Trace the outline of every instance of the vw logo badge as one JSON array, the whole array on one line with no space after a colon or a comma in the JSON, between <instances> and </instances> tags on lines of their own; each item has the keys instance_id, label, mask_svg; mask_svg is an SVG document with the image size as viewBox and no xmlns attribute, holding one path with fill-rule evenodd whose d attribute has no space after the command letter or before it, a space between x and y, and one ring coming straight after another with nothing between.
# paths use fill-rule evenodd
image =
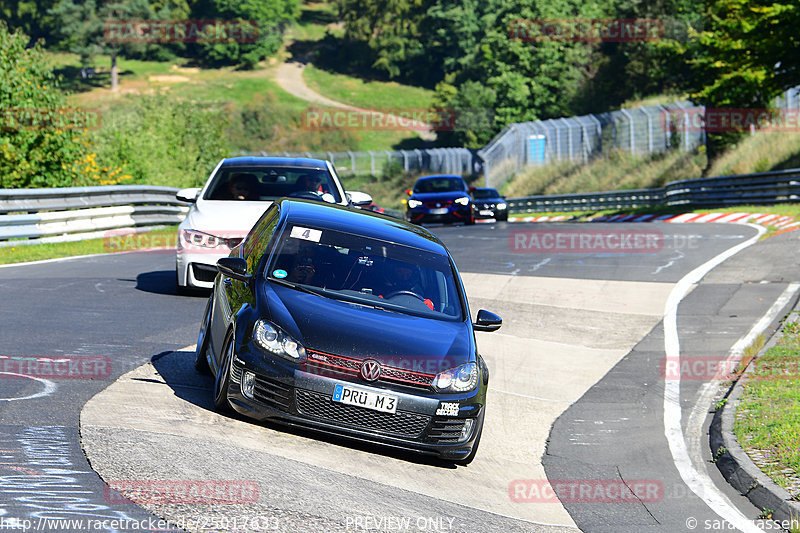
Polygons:
<instances>
[{"instance_id":1,"label":"vw logo badge","mask_svg":"<svg viewBox=\"0 0 800 533\"><path fill-rule=\"evenodd\" d=\"M371 382L376 381L380 377L381 373L381 367L380 363L376 361L371 359L366 359L362 364L360 370L360 376L367 381Z\"/></svg>"}]
</instances>

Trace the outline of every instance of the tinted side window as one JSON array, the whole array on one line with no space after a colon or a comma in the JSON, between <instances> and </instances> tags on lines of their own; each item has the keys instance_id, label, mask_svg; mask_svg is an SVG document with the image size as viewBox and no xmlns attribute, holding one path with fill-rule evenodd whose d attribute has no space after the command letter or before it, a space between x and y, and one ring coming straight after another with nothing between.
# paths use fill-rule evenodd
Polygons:
<instances>
[{"instance_id":1,"label":"tinted side window","mask_svg":"<svg viewBox=\"0 0 800 533\"><path fill-rule=\"evenodd\" d=\"M277 205L272 205L252 229L246 241L243 246L243 256L247 262L247 273L253 275L264 254L277 226L279 211Z\"/></svg>"}]
</instances>

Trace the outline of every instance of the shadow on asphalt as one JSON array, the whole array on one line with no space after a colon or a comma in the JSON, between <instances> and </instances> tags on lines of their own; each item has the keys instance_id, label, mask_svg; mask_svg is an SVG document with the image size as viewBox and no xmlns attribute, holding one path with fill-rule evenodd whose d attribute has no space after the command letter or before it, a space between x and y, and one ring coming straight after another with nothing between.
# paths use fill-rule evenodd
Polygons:
<instances>
[{"instance_id":1,"label":"shadow on asphalt","mask_svg":"<svg viewBox=\"0 0 800 533\"><path fill-rule=\"evenodd\" d=\"M136 276L136 289L146 292L167 295L179 295L177 289L174 270L162 270L142 273ZM211 290L190 290L192 291L181 292L179 296L198 297L202 297L207 298Z\"/></svg>"},{"instance_id":2,"label":"shadow on asphalt","mask_svg":"<svg viewBox=\"0 0 800 533\"><path fill-rule=\"evenodd\" d=\"M214 379L210 376L200 374L194 367L195 352L177 351L155 355L151 360L152 364L177 397L209 411L215 411L212 400L214 384ZM330 445L355 449L368 453L382 455L413 463L448 469L456 469L454 464L433 457L336 436L305 429L288 426L274 422L259 422L235 413L222 415L244 424L260 425L271 430L328 443Z\"/></svg>"}]
</instances>

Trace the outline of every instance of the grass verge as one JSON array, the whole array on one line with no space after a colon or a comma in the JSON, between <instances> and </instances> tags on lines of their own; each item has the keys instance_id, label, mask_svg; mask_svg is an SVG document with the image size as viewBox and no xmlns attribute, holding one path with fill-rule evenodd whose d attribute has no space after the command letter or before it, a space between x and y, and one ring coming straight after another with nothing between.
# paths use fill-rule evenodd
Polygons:
<instances>
[{"instance_id":1,"label":"grass verge","mask_svg":"<svg viewBox=\"0 0 800 533\"><path fill-rule=\"evenodd\" d=\"M362 108L395 110L424 110L430 107L434 91L427 89L405 85L396 82L368 81L342 74L328 72L309 64L303 72L304 79L309 86L317 92L331 99Z\"/></svg>"},{"instance_id":2,"label":"grass verge","mask_svg":"<svg viewBox=\"0 0 800 533\"><path fill-rule=\"evenodd\" d=\"M0 264L10 264L67 257L159 248L167 250L175 248L177 236L177 227L167 227L145 232L126 235L116 235L109 231L109 237L99 238L80 241L56 243L24 244L0 247Z\"/></svg>"},{"instance_id":3,"label":"grass verge","mask_svg":"<svg viewBox=\"0 0 800 533\"><path fill-rule=\"evenodd\" d=\"M788 490L797 501L800 497L800 385L800 322L789 322L784 325L783 334L775 346L753 361L753 369L744 382L733 431L740 444L759 467L777 483Z\"/></svg>"}]
</instances>

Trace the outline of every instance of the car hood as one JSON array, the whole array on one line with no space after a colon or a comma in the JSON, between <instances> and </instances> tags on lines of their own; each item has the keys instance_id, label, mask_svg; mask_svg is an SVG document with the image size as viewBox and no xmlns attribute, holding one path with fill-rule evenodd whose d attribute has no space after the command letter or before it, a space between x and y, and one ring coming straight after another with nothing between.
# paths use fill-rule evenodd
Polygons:
<instances>
[{"instance_id":1,"label":"car hood","mask_svg":"<svg viewBox=\"0 0 800 533\"><path fill-rule=\"evenodd\" d=\"M216 235L224 234L228 237L246 235L259 218L273 202L267 201L246 201L202 200L195 203L181 227L193 229Z\"/></svg>"},{"instance_id":2,"label":"car hood","mask_svg":"<svg viewBox=\"0 0 800 533\"><path fill-rule=\"evenodd\" d=\"M423 202L453 200L463 197L468 197L467 193L459 191L445 191L447 192L425 193L414 193L410 198Z\"/></svg>"},{"instance_id":3,"label":"car hood","mask_svg":"<svg viewBox=\"0 0 800 533\"><path fill-rule=\"evenodd\" d=\"M275 284L265 283L271 318L289 333L294 336L308 349L360 360L372 358L388 366L410 369L431 374L474 360L474 346L470 329L466 322L437 320L382 310L302 292Z\"/></svg>"}]
</instances>

